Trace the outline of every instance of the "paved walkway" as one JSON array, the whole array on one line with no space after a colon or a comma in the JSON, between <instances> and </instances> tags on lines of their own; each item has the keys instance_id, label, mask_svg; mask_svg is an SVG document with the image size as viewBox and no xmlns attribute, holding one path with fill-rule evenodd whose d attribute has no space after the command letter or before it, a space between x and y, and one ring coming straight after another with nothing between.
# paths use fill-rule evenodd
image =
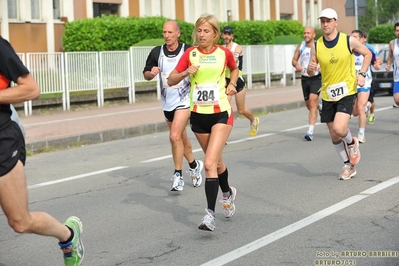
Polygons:
<instances>
[{"instance_id":1,"label":"paved walkway","mask_svg":"<svg viewBox=\"0 0 399 266\"><path fill-rule=\"evenodd\" d=\"M50 114L40 115L35 115L27 117L22 116L21 120L25 127L27 150L34 153L49 149L62 149L71 147L98 143L169 130L164 120L160 101L155 100L143 103L125 104L120 106L96 108L88 110L56 112ZM304 106L302 91L299 84L285 87L260 88L248 90L246 96L246 106L254 112L259 113L266 113L301 107ZM232 102L234 110L236 110L234 99Z\"/></svg>"}]
</instances>

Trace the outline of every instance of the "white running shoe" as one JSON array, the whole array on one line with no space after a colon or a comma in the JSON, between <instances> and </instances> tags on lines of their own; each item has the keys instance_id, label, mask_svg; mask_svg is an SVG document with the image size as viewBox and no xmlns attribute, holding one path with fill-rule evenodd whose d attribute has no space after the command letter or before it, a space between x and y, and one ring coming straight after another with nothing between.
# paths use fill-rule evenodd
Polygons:
<instances>
[{"instance_id":1,"label":"white running shoe","mask_svg":"<svg viewBox=\"0 0 399 266\"><path fill-rule=\"evenodd\" d=\"M220 201L222 204L224 214L226 218L229 218L233 216L235 212L235 206L234 202L236 197L237 191L234 187L230 187L231 191L231 195L228 197L223 197L222 195L222 199Z\"/></svg>"},{"instance_id":2,"label":"white running shoe","mask_svg":"<svg viewBox=\"0 0 399 266\"><path fill-rule=\"evenodd\" d=\"M215 229L215 214L212 210L208 209L205 209L207 213L203 218L198 228L201 230L214 231Z\"/></svg>"},{"instance_id":3,"label":"white running shoe","mask_svg":"<svg viewBox=\"0 0 399 266\"><path fill-rule=\"evenodd\" d=\"M358 135L358 139L359 143L365 143L366 141L365 135L364 134L359 132Z\"/></svg>"},{"instance_id":4,"label":"white running shoe","mask_svg":"<svg viewBox=\"0 0 399 266\"><path fill-rule=\"evenodd\" d=\"M356 166L351 164L352 163L346 163L343 168L344 171L341 175L340 173L339 179L342 180L348 180L355 176L357 172L356 171Z\"/></svg>"},{"instance_id":5,"label":"white running shoe","mask_svg":"<svg viewBox=\"0 0 399 266\"><path fill-rule=\"evenodd\" d=\"M204 163L200 160L196 160L197 164L197 166L195 169L191 169L190 167L189 171L192 181L194 187L198 187L201 185L202 181L202 177L201 173L204 166Z\"/></svg>"},{"instance_id":6,"label":"white running shoe","mask_svg":"<svg viewBox=\"0 0 399 266\"><path fill-rule=\"evenodd\" d=\"M171 186L170 191L182 191L184 186L184 183L183 178L179 173L175 173L172 178L172 182L173 181Z\"/></svg>"}]
</instances>

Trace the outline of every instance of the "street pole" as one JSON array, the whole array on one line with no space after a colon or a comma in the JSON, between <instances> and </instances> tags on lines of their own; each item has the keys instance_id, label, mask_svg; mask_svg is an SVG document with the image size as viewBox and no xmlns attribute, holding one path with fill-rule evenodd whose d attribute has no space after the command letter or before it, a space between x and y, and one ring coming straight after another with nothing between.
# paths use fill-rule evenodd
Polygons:
<instances>
[{"instance_id":1,"label":"street pole","mask_svg":"<svg viewBox=\"0 0 399 266\"><path fill-rule=\"evenodd\" d=\"M354 0L354 5L355 21L355 29L358 30L358 5L357 0Z\"/></svg>"}]
</instances>

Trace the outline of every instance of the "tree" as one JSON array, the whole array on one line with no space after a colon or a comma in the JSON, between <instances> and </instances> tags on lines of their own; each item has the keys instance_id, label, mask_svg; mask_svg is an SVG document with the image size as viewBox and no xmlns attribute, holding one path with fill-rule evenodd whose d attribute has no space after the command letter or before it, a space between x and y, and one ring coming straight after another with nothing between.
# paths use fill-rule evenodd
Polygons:
<instances>
[{"instance_id":1,"label":"tree","mask_svg":"<svg viewBox=\"0 0 399 266\"><path fill-rule=\"evenodd\" d=\"M397 20L399 16L399 6L397 0L380 0L378 3L378 8L379 16L380 16L379 20L381 24L388 23L395 23Z\"/></svg>"},{"instance_id":2,"label":"tree","mask_svg":"<svg viewBox=\"0 0 399 266\"><path fill-rule=\"evenodd\" d=\"M366 15L358 17L358 21L359 29L364 31L369 32L370 29L376 26L377 26L378 22L377 19L378 11L375 7L375 0L366 0L367 5L366 8Z\"/></svg>"},{"instance_id":3,"label":"tree","mask_svg":"<svg viewBox=\"0 0 399 266\"><path fill-rule=\"evenodd\" d=\"M397 0L366 0L367 5L366 10L366 16L359 16L359 28L362 30L368 31L372 28L380 24L389 24L394 23L399 20L399 6Z\"/></svg>"}]
</instances>

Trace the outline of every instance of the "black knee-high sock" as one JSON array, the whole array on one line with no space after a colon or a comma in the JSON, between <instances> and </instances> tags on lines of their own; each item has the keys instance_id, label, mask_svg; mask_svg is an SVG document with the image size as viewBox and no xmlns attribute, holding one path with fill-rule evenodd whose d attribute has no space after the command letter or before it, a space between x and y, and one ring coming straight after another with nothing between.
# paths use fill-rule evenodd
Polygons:
<instances>
[{"instance_id":1,"label":"black knee-high sock","mask_svg":"<svg viewBox=\"0 0 399 266\"><path fill-rule=\"evenodd\" d=\"M195 159L193 162L189 163L189 166L191 169L195 169L197 166L197 162Z\"/></svg>"},{"instance_id":2,"label":"black knee-high sock","mask_svg":"<svg viewBox=\"0 0 399 266\"><path fill-rule=\"evenodd\" d=\"M226 167L226 170L222 173L218 175L219 183L219 185L223 193L226 193L230 191L230 188L228 182L228 171Z\"/></svg>"},{"instance_id":3,"label":"black knee-high sock","mask_svg":"<svg viewBox=\"0 0 399 266\"><path fill-rule=\"evenodd\" d=\"M218 192L219 186L218 179L216 178L206 178L205 183L205 192L207 200L208 208L214 212L215 212L215 207L217 199Z\"/></svg>"}]
</instances>

